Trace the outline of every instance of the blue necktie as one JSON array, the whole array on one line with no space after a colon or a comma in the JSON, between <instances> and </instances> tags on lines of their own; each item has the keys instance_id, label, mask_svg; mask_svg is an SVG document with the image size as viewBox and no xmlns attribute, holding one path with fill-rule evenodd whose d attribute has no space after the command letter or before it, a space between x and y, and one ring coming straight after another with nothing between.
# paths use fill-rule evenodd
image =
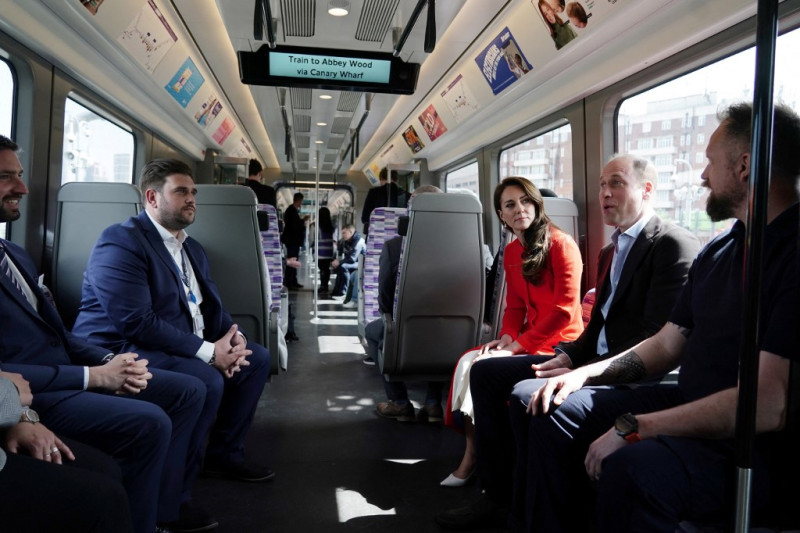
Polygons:
<instances>
[{"instance_id":1,"label":"blue necktie","mask_svg":"<svg viewBox=\"0 0 800 533\"><path fill-rule=\"evenodd\" d=\"M13 273L10 266L10 262L7 255L4 243L0 240L0 271L2 271L2 275L8 278L12 284L27 301L27 298L19 282Z\"/></svg>"}]
</instances>

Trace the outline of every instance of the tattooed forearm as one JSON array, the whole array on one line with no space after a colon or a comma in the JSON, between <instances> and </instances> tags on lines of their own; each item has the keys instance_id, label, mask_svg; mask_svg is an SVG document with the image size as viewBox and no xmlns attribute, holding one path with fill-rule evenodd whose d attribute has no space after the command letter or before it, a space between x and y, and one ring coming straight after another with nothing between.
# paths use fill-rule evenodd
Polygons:
<instances>
[{"instance_id":1,"label":"tattooed forearm","mask_svg":"<svg viewBox=\"0 0 800 533\"><path fill-rule=\"evenodd\" d=\"M634 350L630 350L628 353L610 363L608 367L599 375L588 379L586 385L601 385L619 383L630 383L639 381L646 377L646 370L644 364L639 356Z\"/></svg>"}]
</instances>

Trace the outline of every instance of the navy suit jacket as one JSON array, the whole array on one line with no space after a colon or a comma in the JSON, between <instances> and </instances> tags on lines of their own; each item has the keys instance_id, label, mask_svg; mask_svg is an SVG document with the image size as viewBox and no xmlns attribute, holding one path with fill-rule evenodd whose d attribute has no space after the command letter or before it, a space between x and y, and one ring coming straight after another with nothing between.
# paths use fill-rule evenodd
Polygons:
<instances>
[{"instance_id":1,"label":"navy suit jacket","mask_svg":"<svg viewBox=\"0 0 800 533\"><path fill-rule=\"evenodd\" d=\"M82 366L75 365L96 366L110 351L91 345L67 331L58 313L38 287L36 266L26 251L14 243L3 241L9 258L18 268L26 282L38 299L39 309L38 313L5 275L0 275L0 363L4 371L20 373L30 382L31 388L37 400L44 397L37 393L64 392L56 395L56 399L70 396L83 389L84 372Z\"/></svg>"},{"instance_id":2,"label":"navy suit jacket","mask_svg":"<svg viewBox=\"0 0 800 533\"><path fill-rule=\"evenodd\" d=\"M104 230L90 255L83 281L81 306L73 332L114 351L150 351L191 358L195 356L203 341L194 334L192 315L177 265L167 250L160 235L143 210L138 216ZM211 279L206 253L198 242L189 237L182 244L196 276L203 298L201 309L204 320L204 338L210 342L218 340L233 324L232 318L223 307L217 287Z\"/></svg>"},{"instance_id":3,"label":"navy suit jacket","mask_svg":"<svg viewBox=\"0 0 800 533\"><path fill-rule=\"evenodd\" d=\"M701 247L696 237L684 229L653 215L634 242L626 259L606 320L600 310L610 291L609 272L614 253L613 243L604 247L599 254L596 303L593 308L589 324L577 340L557 346L568 354L575 368L597 358L597 340L601 329L605 325L609 354L617 354L635 345L658 332L666 322L686 280L689 268Z\"/></svg>"}]
</instances>

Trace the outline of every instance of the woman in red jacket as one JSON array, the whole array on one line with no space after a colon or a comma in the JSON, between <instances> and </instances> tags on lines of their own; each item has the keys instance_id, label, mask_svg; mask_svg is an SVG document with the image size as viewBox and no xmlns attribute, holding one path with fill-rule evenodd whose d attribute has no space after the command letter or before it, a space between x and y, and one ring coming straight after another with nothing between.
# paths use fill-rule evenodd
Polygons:
<instances>
[{"instance_id":1,"label":"woman in red jacket","mask_svg":"<svg viewBox=\"0 0 800 533\"><path fill-rule=\"evenodd\" d=\"M582 259L577 245L571 237L552 224L545 213L542 197L539 191L529 180L519 177L508 177L498 184L494 194L494 206L502 224L517 237L504 250L504 266L507 287L506 306L499 338L463 355L455 369L450 392L448 416L457 411L463 412L466 441L465 454L458 469L440 483L445 486L460 486L466 483L474 471L476 460L474 445L474 434L472 400L469 388L469 371L473 363L481 358L511 356L521 354L554 354L553 346L560 342L577 339L583 329L580 300L580 283L582 271Z\"/></svg>"}]
</instances>

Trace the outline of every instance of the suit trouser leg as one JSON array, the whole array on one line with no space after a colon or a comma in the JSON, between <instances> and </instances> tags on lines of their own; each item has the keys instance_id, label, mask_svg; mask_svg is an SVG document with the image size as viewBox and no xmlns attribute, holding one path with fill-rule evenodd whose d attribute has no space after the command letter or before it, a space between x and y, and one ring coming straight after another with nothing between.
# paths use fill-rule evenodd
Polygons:
<instances>
[{"instance_id":1,"label":"suit trouser leg","mask_svg":"<svg viewBox=\"0 0 800 533\"><path fill-rule=\"evenodd\" d=\"M626 531L637 532L674 532L682 520L722 525L725 530L732 529L733 507L735 500L735 447L732 439L722 440L700 439L661 436L622 448L605 459L598 487L598 532ZM771 480L761 456L756 452L752 469L751 513L755 515L773 499L770 493Z\"/></svg>"},{"instance_id":2,"label":"suit trouser leg","mask_svg":"<svg viewBox=\"0 0 800 533\"><path fill-rule=\"evenodd\" d=\"M383 347L384 329L383 320L381 319L370 321L365 327L365 332L364 336L367 343L366 351L368 356L377 362L378 358L378 351Z\"/></svg>"},{"instance_id":3,"label":"suit trouser leg","mask_svg":"<svg viewBox=\"0 0 800 533\"><path fill-rule=\"evenodd\" d=\"M35 397L34 406L42 406L42 420L54 432L87 442L112 456L120 465L132 512L135 530L151 532L155 529L156 521L165 522L177 520L181 486L186 464L186 450L189 436L197 420L204 396L201 384L193 378L152 369L153 377L145 390L135 396L119 396L89 392L80 392L66 399L60 394L55 397L61 401L51 402L53 393L40 393Z\"/></svg>"},{"instance_id":4,"label":"suit trouser leg","mask_svg":"<svg viewBox=\"0 0 800 533\"><path fill-rule=\"evenodd\" d=\"M8 454L6 465L0 473L0 513L3 531L77 531L95 533L130 533L132 529L131 514L125 490L117 479L86 469L69 466L61 466L17 454ZM101 462L112 460L87 446L74 446L69 443L78 458L91 463L97 458Z\"/></svg>"},{"instance_id":5,"label":"suit trouser leg","mask_svg":"<svg viewBox=\"0 0 800 533\"><path fill-rule=\"evenodd\" d=\"M681 402L677 387L645 386L632 389L625 387L587 387L573 393L559 406L552 406L548 415L529 416L525 505L526 530L552 533L585 530L590 526L594 517L593 506L586 503L595 501L592 486L584 468L584 459L589 446L593 441L612 427L616 417L627 412L638 413L665 409ZM575 512L576 502L583 502L582 513Z\"/></svg>"},{"instance_id":6,"label":"suit trouser leg","mask_svg":"<svg viewBox=\"0 0 800 533\"><path fill-rule=\"evenodd\" d=\"M186 467L181 496L181 501L188 501L191 497L191 489L202 468L204 453L209 433L219 411L223 395L225 378L219 370L197 358L190 358L166 355L162 353L147 353L139 351L141 357L148 358L154 367L194 377L200 380L205 390L204 400L200 414L191 434L187 451Z\"/></svg>"},{"instance_id":7,"label":"suit trouser leg","mask_svg":"<svg viewBox=\"0 0 800 533\"><path fill-rule=\"evenodd\" d=\"M244 442L251 425L268 377L270 368L270 353L265 347L249 341L246 347L254 352L248 357L249 364L231 378L225 380L223 396L215 422L210 433L208 449L206 454L210 459L226 464L236 464L244 461Z\"/></svg>"},{"instance_id":8,"label":"suit trouser leg","mask_svg":"<svg viewBox=\"0 0 800 533\"><path fill-rule=\"evenodd\" d=\"M533 375L530 365L548 360L551 356L530 356L495 357L474 363L470 373L470 383L475 421L475 442L477 453L478 478L487 495L492 499L505 505L510 501L514 460L514 441L509 419L508 404L509 394L516 383Z\"/></svg>"},{"instance_id":9,"label":"suit trouser leg","mask_svg":"<svg viewBox=\"0 0 800 533\"><path fill-rule=\"evenodd\" d=\"M294 286L298 284L297 269L287 265L285 268L285 277L284 284L288 287ZM299 245L286 245L286 258L299 257L300 247Z\"/></svg>"}]
</instances>

